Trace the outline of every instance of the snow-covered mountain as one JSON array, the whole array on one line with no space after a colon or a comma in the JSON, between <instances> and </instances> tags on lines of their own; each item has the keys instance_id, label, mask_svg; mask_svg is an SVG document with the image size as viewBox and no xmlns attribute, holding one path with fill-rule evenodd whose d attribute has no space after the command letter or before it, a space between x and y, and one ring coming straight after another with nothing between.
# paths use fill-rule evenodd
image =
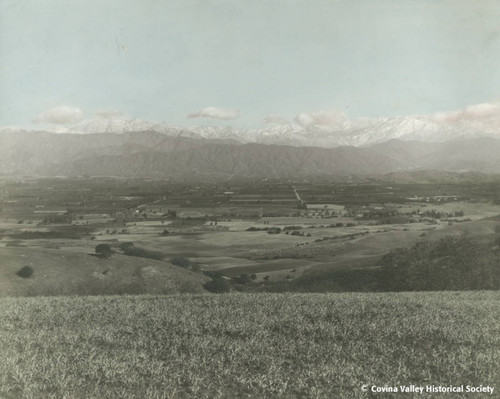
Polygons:
<instances>
[{"instance_id":1,"label":"snow-covered mountain","mask_svg":"<svg viewBox=\"0 0 500 399\"><path fill-rule=\"evenodd\" d=\"M56 133L78 133L82 134L109 133L121 134L131 132L152 131L175 137L214 139L244 143L253 143L283 145L302 147L311 146L329 148L344 146L363 146L384 142L395 139L409 141L419 141L435 143L459 139L471 139L483 137L500 138L500 120L491 119L487 124L465 118L457 118L451 121L443 121L438 116L417 116L382 118L364 118L346 122L342 127L316 126L317 125L304 127L295 123L272 126L260 129L248 130L229 127L201 126L182 127L136 119L120 118L98 118L67 127L58 127L49 130ZM0 128L0 131L15 131L14 127Z\"/></svg>"},{"instance_id":2,"label":"snow-covered mountain","mask_svg":"<svg viewBox=\"0 0 500 399\"><path fill-rule=\"evenodd\" d=\"M171 135L150 130L136 132L81 134L12 130L0 131L0 176L79 176L83 175L137 177L163 177L188 179L193 176L212 178L225 178L231 176L263 178L269 176L282 178L319 176L374 175L393 172L403 172L429 169L450 172L474 171L484 173L500 173L500 139L487 138L473 139L457 139L440 143L433 143L418 141L392 140L365 146L338 146L334 148L322 148L300 145L291 146L256 143L242 144L228 138L236 132L231 130L222 131L225 135L218 135L219 129L191 132L196 138ZM295 131L291 128L281 130L276 128L245 137L255 140L296 140L320 142L329 132L313 131ZM219 139L205 139L202 135L213 137L215 134ZM181 131L171 128L170 133Z\"/></svg>"}]
</instances>

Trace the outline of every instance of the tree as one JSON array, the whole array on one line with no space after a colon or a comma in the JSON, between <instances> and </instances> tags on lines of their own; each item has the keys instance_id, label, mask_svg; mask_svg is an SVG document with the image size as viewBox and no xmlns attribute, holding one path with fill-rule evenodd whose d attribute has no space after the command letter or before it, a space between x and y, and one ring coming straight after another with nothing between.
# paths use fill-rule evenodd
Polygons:
<instances>
[{"instance_id":1,"label":"tree","mask_svg":"<svg viewBox=\"0 0 500 399\"><path fill-rule=\"evenodd\" d=\"M173 264L173 265L185 268L188 268L192 266L192 262L189 260L185 258L181 257L176 257L171 260L171 264Z\"/></svg>"},{"instance_id":2,"label":"tree","mask_svg":"<svg viewBox=\"0 0 500 399\"><path fill-rule=\"evenodd\" d=\"M112 249L110 245L105 243L101 243L103 244L100 244L95 247L95 251L98 256L104 258L109 258L113 253Z\"/></svg>"},{"instance_id":3,"label":"tree","mask_svg":"<svg viewBox=\"0 0 500 399\"><path fill-rule=\"evenodd\" d=\"M237 283L240 284L245 284L250 281L251 281L251 278L249 274L247 273L243 273L238 276L234 278Z\"/></svg>"},{"instance_id":4,"label":"tree","mask_svg":"<svg viewBox=\"0 0 500 399\"><path fill-rule=\"evenodd\" d=\"M133 242L125 242L121 243L119 247L122 251L126 251L128 249L132 247L134 247L134 246Z\"/></svg>"},{"instance_id":5,"label":"tree","mask_svg":"<svg viewBox=\"0 0 500 399\"><path fill-rule=\"evenodd\" d=\"M220 278L217 278L204 284L204 288L208 291L215 293L225 293L230 291L230 284L224 279Z\"/></svg>"},{"instance_id":6,"label":"tree","mask_svg":"<svg viewBox=\"0 0 500 399\"><path fill-rule=\"evenodd\" d=\"M157 260L161 260L165 258L166 255L162 252L133 246L131 246L123 250L124 255L131 256L139 257Z\"/></svg>"},{"instance_id":7,"label":"tree","mask_svg":"<svg viewBox=\"0 0 500 399\"><path fill-rule=\"evenodd\" d=\"M27 278L29 277L33 274L34 270L31 266L25 266L15 273L20 277L25 278Z\"/></svg>"}]
</instances>

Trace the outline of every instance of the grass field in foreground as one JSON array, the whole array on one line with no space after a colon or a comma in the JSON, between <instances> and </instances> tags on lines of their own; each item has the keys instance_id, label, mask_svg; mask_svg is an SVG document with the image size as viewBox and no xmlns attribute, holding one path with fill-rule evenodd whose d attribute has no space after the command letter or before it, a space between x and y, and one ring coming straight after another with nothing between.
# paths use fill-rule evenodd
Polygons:
<instances>
[{"instance_id":1,"label":"grass field in foreground","mask_svg":"<svg viewBox=\"0 0 500 399\"><path fill-rule=\"evenodd\" d=\"M473 398L496 397L500 388L500 292L438 292L434 293L360 294L256 294L84 297L0 298L0 398L297 398L430 397L425 394L363 394L361 385L396 386L400 384L433 385L496 385L495 395L475 394ZM460 394L433 394L432 398L457 398Z\"/></svg>"}]
</instances>

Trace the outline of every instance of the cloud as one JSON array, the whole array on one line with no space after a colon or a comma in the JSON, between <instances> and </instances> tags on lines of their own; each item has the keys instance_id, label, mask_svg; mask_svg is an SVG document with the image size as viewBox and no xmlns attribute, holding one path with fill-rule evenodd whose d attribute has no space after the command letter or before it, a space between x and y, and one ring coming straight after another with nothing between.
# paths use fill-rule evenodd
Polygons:
<instances>
[{"instance_id":1,"label":"cloud","mask_svg":"<svg viewBox=\"0 0 500 399\"><path fill-rule=\"evenodd\" d=\"M83 111L79 108L67 106L59 106L47 110L38 115L32 122L39 123L66 124L71 124L79 122L83 119Z\"/></svg>"},{"instance_id":2,"label":"cloud","mask_svg":"<svg viewBox=\"0 0 500 399\"><path fill-rule=\"evenodd\" d=\"M240 111L238 110L218 108L216 107L206 107L196 113L192 113L187 116L189 118L210 118L215 119L226 120L235 119L239 117Z\"/></svg>"},{"instance_id":3,"label":"cloud","mask_svg":"<svg viewBox=\"0 0 500 399\"><path fill-rule=\"evenodd\" d=\"M97 116L103 119L111 119L116 118L123 117L123 112L120 111L115 109L111 109L109 110L105 110L101 111L96 114Z\"/></svg>"},{"instance_id":4,"label":"cloud","mask_svg":"<svg viewBox=\"0 0 500 399\"><path fill-rule=\"evenodd\" d=\"M316 126L322 127L341 128L345 128L348 124L348 120L347 116L344 112L334 109L329 110L323 110L315 112L305 112L301 113L295 118L295 122L304 128Z\"/></svg>"},{"instance_id":5,"label":"cloud","mask_svg":"<svg viewBox=\"0 0 500 399\"><path fill-rule=\"evenodd\" d=\"M488 118L494 116L500 116L500 103L481 103L483 104L472 105L465 108L464 112L464 116L469 119L473 119Z\"/></svg>"},{"instance_id":6,"label":"cloud","mask_svg":"<svg viewBox=\"0 0 500 399\"><path fill-rule=\"evenodd\" d=\"M464 109L445 112L440 112L432 115L432 121L439 123L459 123L476 122L481 123L491 121L491 119L496 119L500 118L500 103L483 103L479 104L471 105Z\"/></svg>"},{"instance_id":7,"label":"cloud","mask_svg":"<svg viewBox=\"0 0 500 399\"><path fill-rule=\"evenodd\" d=\"M289 124L289 121L281 115L279 114L270 114L263 118L262 122L266 124L270 124L285 125Z\"/></svg>"}]
</instances>

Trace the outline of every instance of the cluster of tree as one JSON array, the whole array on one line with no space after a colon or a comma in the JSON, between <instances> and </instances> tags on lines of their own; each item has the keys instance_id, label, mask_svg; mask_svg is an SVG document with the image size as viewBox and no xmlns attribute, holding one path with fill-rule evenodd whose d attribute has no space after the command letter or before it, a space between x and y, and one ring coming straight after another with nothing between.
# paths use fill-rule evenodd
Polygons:
<instances>
[{"instance_id":1,"label":"cluster of tree","mask_svg":"<svg viewBox=\"0 0 500 399\"><path fill-rule=\"evenodd\" d=\"M231 291L231 285L226 277L219 272L215 271L205 271L202 273L211 278L212 280L204 284L204 288L208 291L214 293L225 293Z\"/></svg>"},{"instance_id":2,"label":"cluster of tree","mask_svg":"<svg viewBox=\"0 0 500 399\"><path fill-rule=\"evenodd\" d=\"M254 280L256 280L257 277L256 274L253 274L243 273L238 276L232 278L231 280L236 284L243 285L248 283Z\"/></svg>"},{"instance_id":3,"label":"cluster of tree","mask_svg":"<svg viewBox=\"0 0 500 399\"><path fill-rule=\"evenodd\" d=\"M42 224L69 224L71 223L73 219L71 215L69 214L57 214L53 213L55 214L50 214L45 217L42 222Z\"/></svg>"},{"instance_id":4,"label":"cluster of tree","mask_svg":"<svg viewBox=\"0 0 500 399\"><path fill-rule=\"evenodd\" d=\"M299 225L288 225L290 226L286 226L282 229L285 231L290 230L298 230L303 229L303 226Z\"/></svg>"},{"instance_id":5,"label":"cluster of tree","mask_svg":"<svg viewBox=\"0 0 500 399\"><path fill-rule=\"evenodd\" d=\"M290 233L288 232L290 231L286 231L286 234L289 234L295 236L304 236L311 237L311 234L309 233L306 234L302 231L295 230Z\"/></svg>"},{"instance_id":6,"label":"cluster of tree","mask_svg":"<svg viewBox=\"0 0 500 399\"><path fill-rule=\"evenodd\" d=\"M281 228L277 227L270 227L260 228L254 227L252 226L245 230L248 231L267 231L269 235L270 234L280 234L282 230Z\"/></svg>"},{"instance_id":7,"label":"cluster of tree","mask_svg":"<svg viewBox=\"0 0 500 399\"><path fill-rule=\"evenodd\" d=\"M464 216L464 212L462 210L453 212L440 212L433 209L431 210L427 210L423 211L417 210L418 211L413 211L412 214L417 214L424 217L428 217L437 219L453 217L462 217Z\"/></svg>"},{"instance_id":8,"label":"cluster of tree","mask_svg":"<svg viewBox=\"0 0 500 399\"><path fill-rule=\"evenodd\" d=\"M243 273L238 276L233 277L229 278L225 276L219 272L215 271L204 271L203 273L208 276L212 278L212 280L204 284L204 288L209 291L215 293L224 293L229 292L233 290L240 291L247 291L248 287L246 286L251 286L250 291L257 286L251 283L257 278L256 274Z\"/></svg>"},{"instance_id":9,"label":"cluster of tree","mask_svg":"<svg viewBox=\"0 0 500 399\"><path fill-rule=\"evenodd\" d=\"M95 248L95 252L98 257L105 258L109 258L114 252L109 244L105 243L100 243L102 244L98 244Z\"/></svg>"},{"instance_id":10,"label":"cluster of tree","mask_svg":"<svg viewBox=\"0 0 500 399\"><path fill-rule=\"evenodd\" d=\"M377 225L383 225L398 224L415 223L419 221L418 219L414 219L414 218L402 215L396 215L398 216L393 216L380 219L374 224Z\"/></svg>"},{"instance_id":11,"label":"cluster of tree","mask_svg":"<svg viewBox=\"0 0 500 399\"><path fill-rule=\"evenodd\" d=\"M163 260L167 255L160 251L151 250L135 246L132 242L125 242L120 244L119 248L124 255L131 256L139 257L157 260ZM115 252L112 248L110 244L106 243L100 243L95 248L95 252L98 257L104 258L108 258L112 256Z\"/></svg>"},{"instance_id":12,"label":"cluster of tree","mask_svg":"<svg viewBox=\"0 0 500 399\"><path fill-rule=\"evenodd\" d=\"M171 218L175 219L177 216L177 212L174 210L167 210L167 212L162 215L169 218Z\"/></svg>"},{"instance_id":13,"label":"cluster of tree","mask_svg":"<svg viewBox=\"0 0 500 399\"><path fill-rule=\"evenodd\" d=\"M382 290L397 291L461 290L500 289L500 256L494 247L474 240L466 236L449 236L433 242L420 242L410 247L400 248L392 251L383 257L380 262L381 270L380 283Z\"/></svg>"},{"instance_id":14,"label":"cluster of tree","mask_svg":"<svg viewBox=\"0 0 500 399\"><path fill-rule=\"evenodd\" d=\"M139 257L157 260L163 260L166 256L167 255L160 251L151 250L139 247L136 247L136 246L132 244L132 245L125 248L121 248L123 252L124 255L131 256Z\"/></svg>"},{"instance_id":15,"label":"cluster of tree","mask_svg":"<svg viewBox=\"0 0 500 399\"><path fill-rule=\"evenodd\" d=\"M365 210L361 211L362 215L363 218L367 219L384 218L394 216L398 216L399 212L395 209L368 209L370 210ZM351 212L351 215L356 216L356 211ZM359 210L358 213L360 212Z\"/></svg>"},{"instance_id":16,"label":"cluster of tree","mask_svg":"<svg viewBox=\"0 0 500 399\"><path fill-rule=\"evenodd\" d=\"M252 226L245 230L248 231L267 231L268 234L280 234L284 230L285 234L289 234L297 236L306 236L306 235L310 238L311 234L306 234L303 232L298 231L299 229L303 229L303 227L301 226L287 226L282 229L278 227L268 227L260 228L254 227Z\"/></svg>"},{"instance_id":17,"label":"cluster of tree","mask_svg":"<svg viewBox=\"0 0 500 399\"><path fill-rule=\"evenodd\" d=\"M118 234L129 234L129 231L126 229L120 229L122 230L114 229L106 229L106 234L113 234L111 235Z\"/></svg>"}]
</instances>

